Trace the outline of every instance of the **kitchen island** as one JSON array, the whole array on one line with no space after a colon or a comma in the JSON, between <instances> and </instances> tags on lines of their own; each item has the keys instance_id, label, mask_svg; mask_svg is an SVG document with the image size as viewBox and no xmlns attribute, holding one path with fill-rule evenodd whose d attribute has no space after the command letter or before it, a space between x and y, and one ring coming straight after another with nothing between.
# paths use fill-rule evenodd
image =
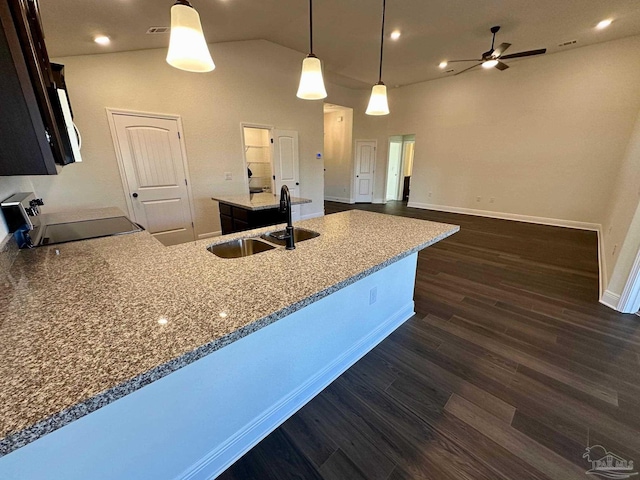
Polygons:
<instances>
[{"instance_id":1,"label":"kitchen island","mask_svg":"<svg viewBox=\"0 0 640 480\"><path fill-rule=\"evenodd\" d=\"M301 227L319 232L321 236L298 244L294 252L280 248L239 259L220 259L205 249L212 244L272 231L275 227L165 248L146 232L22 251L4 277L0 303L0 454L0 479L212 478L297 410L413 314L413 291L418 251L458 231L455 226L359 211L350 211L296 223Z\"/></svg>"},{"instance_id":2,"label":"kitchen island","mask_svg":"<svg viewBox=\"0 0 640 480\"><path fill-rule=\"evenodd\" d=\"M280 197L268 192L261 193L212 197L212 200L219 202L220 221L223 235L276 224L286 221L286 214L279 212L279 198ZM291 197L291 205L298 205L311 203L311 199L296 197Z\"/></svg>"}]
</instances>

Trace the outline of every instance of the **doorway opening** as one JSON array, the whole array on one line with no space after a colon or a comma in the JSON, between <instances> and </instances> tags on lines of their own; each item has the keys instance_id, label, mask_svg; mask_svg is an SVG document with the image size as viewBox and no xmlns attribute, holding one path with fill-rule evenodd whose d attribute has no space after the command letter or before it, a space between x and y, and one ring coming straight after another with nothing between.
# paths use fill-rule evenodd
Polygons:
<instances>
[{"instance_id":1,"label":"doorway opening","mask_svg":"<svg viewBox=\"0 0 640 480\"><path fill-rule=\"evenodd\" d=\"M243 139L244 153L247 169L247 182L249 193L260 193L267 192L271 193L275 192L273 165L271 142L272 135L271 128L267 127L249 126L243 126Z\"/></svg>"},{"instance_id":2,"label":"doorway opening","mask_svg":"<svg viewBox=\"0 0 640 480\"><path fill-rule=\"evenodd\" d=\"M353 168L352 157L353 108L330 104L324 104L324 194L325 200L335 201L345 203L354 203L351 180Z\"/></svg>"},{"instance_id":3,"label":"doorway opening","mask_svg":"<svg viewBox=\"0 0 640 480\"><path fill-rule=\"evenodd\" d=\"M399 135L389 137L389 143L386 186L385 201L401 201L408 202L410 190L410 182L413 168L415 148L415 134Z\"/></svg>"}]
</instances>

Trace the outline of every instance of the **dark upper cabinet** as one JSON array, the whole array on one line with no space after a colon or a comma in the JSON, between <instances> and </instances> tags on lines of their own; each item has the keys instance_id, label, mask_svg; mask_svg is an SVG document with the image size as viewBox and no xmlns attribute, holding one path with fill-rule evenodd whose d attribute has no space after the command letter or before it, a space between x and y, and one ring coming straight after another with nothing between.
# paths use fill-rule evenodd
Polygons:
<instances>
[{"instance_id":1,"label":"dark upper cabinet","mask_svg":"<svg viewBox=\"0 0 640 480\"><path fill-rule=\"evenodd\" d=\"M41 175L57 173L56 164L64 165L74 161L71 147L57 90L60 77L53 71L46 49L36 0L0 0L0 126L0 175Z\"/></svg>"}]
</instances>

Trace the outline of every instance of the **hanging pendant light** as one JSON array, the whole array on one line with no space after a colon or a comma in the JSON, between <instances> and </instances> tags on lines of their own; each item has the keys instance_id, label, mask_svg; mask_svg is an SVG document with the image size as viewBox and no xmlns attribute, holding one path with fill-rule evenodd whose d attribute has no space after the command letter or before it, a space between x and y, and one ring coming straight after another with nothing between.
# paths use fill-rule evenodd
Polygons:
<instances>
[{"instance_id":1,"label":"hanging pendant light","mask_svg":"<svg viewBox=\"0 0 640 480\"><path fill-rule=\"evenodd\" d=\"M192 7L188 0L177 0L171 9L171 24L170 43L166 59L167 63L176 68L191 72L209 72L215 69L215 65L211 57L203 32L198 12Z\"/></svg>"},{"instance_id":2,"label":"hanging pendant light","mask_svg":"<svg viewBox=\"0 0 640 480\"><path fill-rule=\"evenodd\" d=\"M303 60L302 69L299 86L296 97L307 100L315 100L327 98L327 93L324 85L321 62L313 53L313 37L312 0L309 0L309 39L310 47L308 56Z\"/></svg>"},{"instance_id":3,"label":"hanging pendant light","mask_svg":"<svg viewBox=\"0 0 640 480\"><path fill-rule=\"evenodd\" d=\"M380 55L379 74L379 79L377 84L373 86L371 95L366 112L367 115L386 115L390 113L388 105L387 94L387 90L386 86L382 81L383 52L384 40L384 26L385 22L386 0L383 0L382 26Z\"/></svg>"}]
</instances>

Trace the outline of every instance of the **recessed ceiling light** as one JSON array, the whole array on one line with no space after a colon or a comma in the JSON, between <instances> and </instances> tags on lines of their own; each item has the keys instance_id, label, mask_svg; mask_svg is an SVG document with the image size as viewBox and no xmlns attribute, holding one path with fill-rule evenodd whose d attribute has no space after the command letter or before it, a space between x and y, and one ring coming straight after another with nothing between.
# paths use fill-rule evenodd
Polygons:
<instances>
[{"instance_id":1,"label":"recessed ceiling light","mask_svg":"<svg viewBox=\"0 0 640 480\"><path fill-rule=\"evenodd\" d=\"M94 38L94 42L104 46L109 44L110 42L110 38L107 36L97 36Z\"/></svg>"},{"instance_id":2,"label":"recessed ceiling light","mask_svg":"<svg viewBox=\"0 0 640 480\"><path fill-rule=\"evenodd\" d=\"M390 37L392 40L396 40L400 38L401 34L402 33L398 30L394 30L390 35Z\"/></svg>"},{"instance_id":3,"label":"recessed ceiling light","mask_svg":"<svg viewBox=\"0 0 640 480\"><path fill-rule=\"evenodd\" d=\"M448 63L447 61L442 61L441 63L440 61L439 68L442 69L443 69L447 67Z\"/></svg>"},{"instance_id":4,"label":"recessed ceiling light","mask_svg":"<svg viewBox=\"0 0 640 480\"><path fill-rule=\"evenodd\" d=\"M168 323L168 319L164 317L161 317L158 321L159 324L162 325L166 325Z\"/></svg>"},{"instance_id":5,"label":"recessed ceiling light","mask_svg":"<svg viewBox=\"0 0 640 480\"><path fill-rule=\"evenodd\" d=\"M600 29L599 30L606 28L611 25L612 21L612 19L606 19L601 21L596 25L596 29Z\"/></svg>"}]
</instances>

